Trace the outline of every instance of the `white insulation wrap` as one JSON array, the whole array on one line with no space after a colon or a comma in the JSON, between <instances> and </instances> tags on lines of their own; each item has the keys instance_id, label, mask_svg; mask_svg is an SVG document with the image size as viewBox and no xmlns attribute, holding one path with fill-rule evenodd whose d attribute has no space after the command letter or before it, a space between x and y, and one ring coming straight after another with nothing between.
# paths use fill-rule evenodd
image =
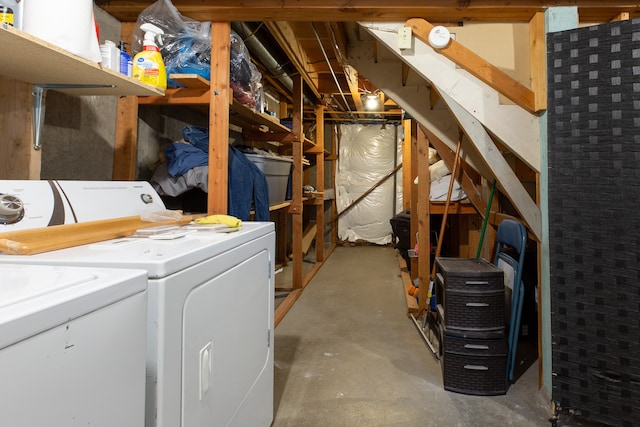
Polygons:
<instances>
[{"instance_id":1,"label":"white insulation wrap","mask_svg":"<svg viewBox=\"0 0 640 427\"><path fill-rule=\"evenodd\" d=\"M340 239L352 242L362 240L377 244L386 244L391 242L391 230L390 220L394 215L402 210L402 168L382 183L356 204L349 208L349 206L391 172L402 160L403 127L398 125L340 125L339 156L336 178L337 197L336 201L338 213L348 209L338 219L338 234Z\"/></svg>"}]
</instances>

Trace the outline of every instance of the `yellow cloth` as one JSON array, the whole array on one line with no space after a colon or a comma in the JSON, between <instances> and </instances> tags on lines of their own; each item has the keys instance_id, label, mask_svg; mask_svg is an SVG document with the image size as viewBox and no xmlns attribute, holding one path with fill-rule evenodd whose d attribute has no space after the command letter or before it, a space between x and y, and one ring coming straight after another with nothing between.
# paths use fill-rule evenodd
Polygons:
<instances>
[{"instance_id":1,"label":"yellow cloth","mask_svg":"<svg viewBox=\"0 0 640 427\"><path fill-rule=\"evenodd\" d=\"M240 219L233 216L220 214L216 214L214 215L208 215L210 216L196 218L194 221L195 224L222 224L226 225L231 228L236 228L241 226L242 222Z\"/></svg>"}]
</instances>

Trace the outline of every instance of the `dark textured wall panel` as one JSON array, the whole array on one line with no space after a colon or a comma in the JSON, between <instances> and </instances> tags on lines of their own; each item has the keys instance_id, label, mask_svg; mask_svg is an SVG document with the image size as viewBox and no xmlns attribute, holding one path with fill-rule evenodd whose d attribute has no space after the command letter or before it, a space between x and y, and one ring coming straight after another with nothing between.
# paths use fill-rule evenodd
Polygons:
<instances>
[{"instance_id":1,"label":"dark textured wall panel","mask_svg":"<svg viewBox=\"0 0 640 427\"><path fill-rule=\"evenodd\" d=\"M640 20L632 20L549 34L547 39L549 84L548 130L550 257L553 352L553 399L563 407L576 409L587 419L613 425L639 425L640 418Z\"/></svg>"}]
</instances>

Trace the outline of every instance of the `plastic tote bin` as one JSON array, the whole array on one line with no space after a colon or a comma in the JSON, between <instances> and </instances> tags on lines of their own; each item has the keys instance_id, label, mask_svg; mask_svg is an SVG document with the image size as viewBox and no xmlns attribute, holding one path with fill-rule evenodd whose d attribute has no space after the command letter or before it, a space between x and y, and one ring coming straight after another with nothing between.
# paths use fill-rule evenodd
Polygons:
<instances>
[{"instance_id":1,"label":"plastic tote bin","mask_svg":"<svg viewBox=\"0 0 640 427\"><path fill-rule=\"evenodd\" d=\"M286 198L287 185L293 162L290 158L266 155L250 153L244 153L246 157L260 169L265 175L269 191L269 205L276 205L284 202Z\"/></svg>"}]
</instances>

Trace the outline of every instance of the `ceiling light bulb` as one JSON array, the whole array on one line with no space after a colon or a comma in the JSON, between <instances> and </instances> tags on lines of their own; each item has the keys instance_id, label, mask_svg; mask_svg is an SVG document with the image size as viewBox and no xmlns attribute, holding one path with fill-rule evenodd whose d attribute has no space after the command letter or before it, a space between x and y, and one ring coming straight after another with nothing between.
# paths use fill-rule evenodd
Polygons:
<instances>
[{"instance_id":1,"label":"ceiling light bulb","mask_svg":"<svg viewBox=\"0 0 640 427\"><path fill-rule=\"evenodd\" d=\"M377 108L378 108L380 102L379 97L378 95L373 95L371 94L366 96L365 107L368 110L373 110Z\"/></svg>"}]
</instances>

